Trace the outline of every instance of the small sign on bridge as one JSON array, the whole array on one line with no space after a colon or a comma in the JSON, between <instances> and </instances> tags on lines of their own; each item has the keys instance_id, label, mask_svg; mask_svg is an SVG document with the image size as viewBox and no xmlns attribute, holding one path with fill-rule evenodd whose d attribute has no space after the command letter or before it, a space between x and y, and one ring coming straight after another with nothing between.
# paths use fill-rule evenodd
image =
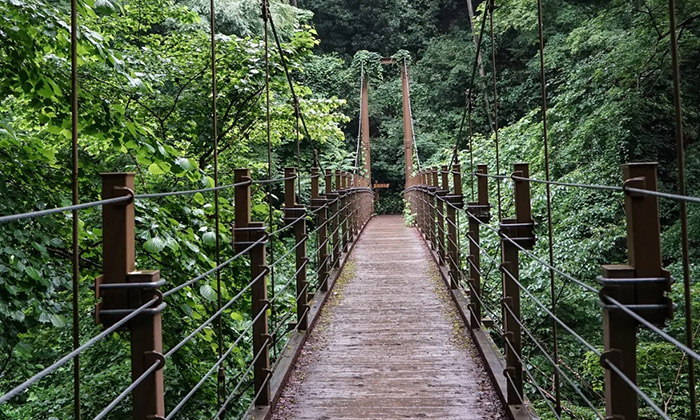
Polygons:
<instances>
[{"instance_id":1,"label":"small sign on bridge","mask_svg":"<svg viewBox=\"0 0 700 420\"><path fill-rule=\"evenodd\" d=\"M388 183L375 183L374 185L374 189L385 189L390 187L390 184Z\"/></svg>"}]
</instances>

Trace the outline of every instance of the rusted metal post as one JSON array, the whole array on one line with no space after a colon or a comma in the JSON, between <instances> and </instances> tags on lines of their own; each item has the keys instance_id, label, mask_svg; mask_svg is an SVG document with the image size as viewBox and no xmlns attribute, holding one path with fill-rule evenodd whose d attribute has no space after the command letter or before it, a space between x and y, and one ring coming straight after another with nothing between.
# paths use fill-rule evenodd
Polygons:
<instances>
[{"instance_id":1,"label":"rusted metal post","mask_svg":"<svg viewBox=\"0 0 700 420\"><path fill-rule=\"evenodd\" d=\"M500 228L502 255L502 266L503 295L502 304L504 308L503 312L504 338L509 343L505 345L506 361L506 368L504 374L508 376L507 387L507 404L522 404L523 388L522 372L523 368L521 363L522 355L520 296L520 288L516 281L519 281L519 249L514 242L526 249L533 249L535 244L534 225L531 214L530 189L529 181L517 179L514 182L514 190L515 218L506 218L501 221ZM516 163L514 167L514 175L523 178L529 178L529 165L525 163Z\"/></svg>"},{"instance_id":2,"label":"rusted metal post","mask_svg":"<svg viewBox=\"0 0 700 420\"><path fill-rule=\"evenodd\" d=\"M357 200L354 175L351 173L347 173L347 180L348 190L350 197L350 210L349 227L351 242L355 240L357 229L356 230L357 219L357 207L356 209L357 204L356 200Z\"/></svg>"},{"instance_id":3,"label":"rusted metal post","mask_svg":"<svg viewBox=\"0 0 700 420\"><path fill-rule=\"evenodd\" d=\"M436 234L437 224L436 220L437 214L437 210L438 196L437 198L438 182L437 167L433 167L428 171L429 196L430 204L429 219L430 241L432 249L437 250L437 232Z\"/></svg>"},{"instance_id":4,"label":"rusted metal post","mask_svg":"<svg viewBox=\"0 0 700 420\"><path fill-rule=\"evenodd\" d=\"M132 419L137 420L163 418L165 414L163 372L165 361L162 352L162 330L161 313L167 304L162 302L162 295L159 289L165 282L160 279L158 270L135 270L135 252L134 205L132 201L105 205L103 209L103 275L96 280L95 287L96 298L101 299L95 311L97 322L109 327L136 309L154 299L153 305L127 323L130 330L132 381L139 379L148 370L157 364L156 370L147 376L132 392ZM134 173L104 173L102 177L102 198L106 199L129 195L134 196Z\"/></svg>"},{"instance_id":5,"label":"rusted metal post","mask_svg":"<svg viewBox=\"0 0 700 420\"><path fill-rule=\"evenodd\" d=\"M328 201L325 197L321 197L319 191L319 179L320 177L319 168L315 167L312 170L311 181L312 179L311 198L311 202L312 210L316 213L316 217L318 226L318 245L319 249L318 254L319 261L318 272L318 286L320 291L327 291L329 287L327 283L330 265L328 249L328 227L329 223L328 218L328 209L326 205ZM328 183L325 190L328 191Z\"/></svg>"},{"instance_id":6,"label":"rusted metal post","mask_svg":"<svg viewBox=\"0 0 700 420\"><path fill-rule=\"evenodd\" d=\"M411 119L410 100L410 93L408 69L404 61L402 68L401 76L402 82L402 99L404 146L405 175L406 183L406 187L409 187L409 180L413 171L413 124Z\"/></svg>"},{"instance_id":7,"label":"rusted metal post","mask_svg":"<svg viewBox=\"0 0 700 420\"><path fill-rule=\"evenodd\" d=\"M423 207L422 176L421 171L419 171L416 176L416 187L415 191L416 211L416 224L420 233L423 234L424 231L423 226L423 215L424 205Z\"/></svg>"},{"instance_id":8,"label":"rusted metal post","mask_svg":"<svg viewBox=\"0 0 700 420\"><path fill-rule=\"evenodd\" d=\"M488 178L485 176L477 176L477 202L468 202L467 207L469 231L468 232L468 238L470 253L469 257L470 277L470 299L471 327L479 329L482 321L481 295L480 240L480 224L489 222L491 217L490 212L490 205L488 201ZM487 175L487 165L477 165L476 174Z\"/></svg>"},{"instance_id":9,"label":"rusted metal post","mask_svg":"<svg viewBox=\"0 0 700 420\"><path fill-rule=\"evenodd\" d=\"M349 229L350 201L349 193L347 189L347 178L344 172L338 171L336 180L339 180L341 199L341 203L343 211L341 213L342 221L341 219L342 231L342 251L347 253L351 239Z\"/></svg>"},{"instance_id":10,"label":"rusted metal post","mask_svg":"<svg viewBox=\"0 0 700 420\"><path fill-rule=\"evenodd\" d=\"M637 363L636 356L637 340L636 333L638 322L609 301L609 297L624 305L651 323L660 326L673 316L673 306L666 293L670 291L672 282L669 272L662 267L658 197L626 191L625 198L625 211L627 222L627 242L629 257L629 265L602 265L602 276L597 279L603 286L600 292L603 315L603 328L604 352L600 363L606 368L605 385L606 411L608 418L623 418L627 420L639 419L637 393L615 372L608 367L611 363L635 384L637 379ZM624 187L657 191L657 163L635 163L623 165Z\"/></svg>"},{"instance_id":11,"label":"rusted metal post","mask_svg":"<svg viewBox=\"0 0 700 420\"><path fill-rule=\"evenodd\" d=\"M452 194L446 196L447 206L448 242L448 255L447 255L450 278L450 288L457 289L459 285L460 273L460 261L458 245L458 231L456 221L456 210L461 209L463 205L463 201L461 181L461 165L455 164L453 167L453 190Z\"/></svg>"},{"instance_id":12,"label":"rusted metal post","mask_svg":"<svg viewBox=\"0 0 700 420\"><path fill-rule=\"evenodd\" d=\"M339 202L339 193L333 189L333 184L332 180L333 176L332 170L326 168L325 178L326 192L325 194L326 198L330 203L330 212L329 217L332 222L329 229L331 229L329 236L332 236L332 255L333 267L339 266L340 258L340 248L339 215L338 216ZM336 177L336 188L338 188L338 181Z\"/></svg>"},{"instance_id":13,"label":"rusted metal post","mask_svg":"<svg viewBox=\"0 0 700 420\"><path fill-rule=\"evenodd\" d=\"M266 264L266 229L263 223L257 222L251 222L251 197L250 184L245 184L235 187L235 208L234 249L239 252L249 247L256 242L261 241L249 250L251 270L251 313L252 319L257 319L252 328L253 358L257 357L253 367L254 385L255 392L258 396L254 403L260 406L269 405L270 399L270 390L268 377L271 373L270 368L269 354L270 336L268 330L268 313L269 305L267 297L267 278L268 268ZM250 171L246 169L234 169L234 183L240 184L250 180Z\"/></svg>"},{"instance_id":14,"label":"rusted metal post","mask_svg":"<svg viewBox=\"0 0 700 420\"><path fill-rule=\"evenodd\" d=\"M420 180L421 188L420 192L421 220L420 224L422 235L423 233L424 238L428 239L428 232L427 223L428 219L427 192L427 180L426 171L422 170L420 173Z\"/></svg>"},{"instance_id":15,"label":"rusted metal post","mask_svg":"<svg viewBox=\"0 0 700 420\"><path fill-rule=\"evenodd\" d=\"M300 331L306 330L307 326L308 312L308 292L307 271L306 269L308 262L306 255L306 244L307 240L306 229L306 208L302 205L296 203L295 182L297 175L294 168L285 168L285 199L284 218L285 224L293 223L295 235L296 277L297 327Z\"/></svg>"},{"instance_id":16,"label":"rusted metal post","mask_svg":"<svg viewBox=\"0 0 700 420\"><path fill-rule=\"evenodd\" d=\"M440 169L440 183L437 192L438 199L437 200L438 209L437 230L438 253L440 264L447 265L446 250L447 249L445 241L446 237L446 228L445 224L446 216L446 211L445 198L449 193L448 169L447 165L442 165Z\"/></svg>"}]
</instances>

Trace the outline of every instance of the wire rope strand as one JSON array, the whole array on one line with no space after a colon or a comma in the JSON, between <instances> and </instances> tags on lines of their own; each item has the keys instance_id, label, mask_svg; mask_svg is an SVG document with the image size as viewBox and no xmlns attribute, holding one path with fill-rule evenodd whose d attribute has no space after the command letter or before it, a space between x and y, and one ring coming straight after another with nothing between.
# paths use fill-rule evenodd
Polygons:
<instances>
[{"instance_id":1,"label":"wire rope strand","mask_svg":"<svg viewBox=\"0 0 700 420\"><path fill-rule=\"evenodd\" d=\"M71 71L71 133L72 141L71 145L72 161L72 204L76 207L79 203L79 185L78 126L79 109L78 98L78 39L77 35L78 29L78 7L77 0L71 0L70 5L71 35L70 33ZM72 347L75 351L79 346L80 337L79 302L80 253L79 234L79 213L77 208L72 211ZM75 420L80 420L81 416L80 389L80 359L77 355L73 361L73 411Z\"/></svg>"},{"instance_id":2,"label":"wire rope strand","mask_svg":"<svg viewBox=\"0 0 700 420\"><path fill-rule=\"evenodd\" d=\"M215 319L221 319L221 314L229 308L243 296L245 292L254 286L266 274L266 270L257 276L242 289L215 313L213 314L196 329L168 351L164 356L166 359L170 357L191 340L195 336L210 324Z\"/></svg>"},{"instance_id":3,"label":"wire rope strand","mask_svg":"<svg viewBox=\"0 0 700 420\"><path fill-rule=\"evenodd\" d=\"M491 11L489 15L490 26L491 52L492 76L494 96L493 106L494 114L494 134L496 154L496 172L500 174L500 157L499 134L499 120L498 122L499 101L497 84L495 39L494 28L494 21L493 17L495 6L495 0L490 0L488 7L490 7ZM497 187L498 221L502 220L502 207L501 186L500 179L497 179Z\"/></svg>"},{"instance_id":4,"label":"wire rope strand","mask_svg":"<svg viewBox=\"0 0 700 420\"><path fill-rule=\"evenodd\" d=\"M267 309L265 305L263 308L240 334L223 355L200 380L171 411L166 417L166 420L172 420L186 403L213 373L230 354L236 347L243 338Z\"/></svg>"},{"instance_id":5,"label":"wire rope strand","mask_svg":"<svg viewBox=\"0 0 700 420\"><path fill-rule=\"evenodd\" d=\"M489 8L486 8L482 22L476 47L476 51L469 85L469 91L473 91L474 83L478 66L478 58L481 53L482 40L485 32L487 16L485 15L489 13ZM465 107L460 124L458 134L453 149L453 153L448 168L451 168L456 159L458 150L460 145L467 113L468 104L465 104Z\"/></svg>"},{"instance_id":6,"label":"wire rope strand","mask_svg":"<svg viewBox=\"0 0 700 420\"><path fill-rule=\"evenodd\" d=\"M638 394L662 419L667 420L672 420L669 416L664 413L651 399L648 395L644 392L614 364L608 360L606 362L606 366L619 376L624 382Z\"/></svg>"},{"instance_id":7,"label":"wire rope strand","mask_svg":"<svg viewBox=\"0 0 700 420\"><path fill-rule=\"evenodd\" d=\"M269 26L273 25L272 19L270 15L270 4L268 0L262 0L264 28L265 71L265 83L266 101L265 105L266 127L267 155L267 173L268 179L272 179L272 155L271 132L271 109L270 86L271 73L270 58L269 35ZM274 210L272 200L272 185L268 184L267 198L268 204L268 213L270 229L274 228ZM274 299L275 293L275 267L269 268L271 295L271 299ZM274 261L274 243L271 239L275 237L274 233L270 238L269 250L270 260ZM276 319L276 313L275 306L271 304L270 311L271 321L274 323ZM273 349L273 354L276 354L276 344L273 339L272 345ZM284 64L284 58L282 55L281 60L285 66L286 73L286 64Z\"/></svg>"},{"instance_id":8,"label":"wire rope strand","mask_svg":"<svg viewBox=\"0 0 700 420\"><path fill-rule=\"evenodd\" d=\"M215 4L214 0L210 0L209 4L210 8L210 27L211 79L212 111L212 131L214 170L214 188L219 187L219 161L218 138L217 91L216 52L216 27ZM215 255L217 267L221 264L220 225L220 216L219 189L214 189L215 211L214 219L215 227ZM225 369L221 364L217 380L217 405L221 406L223 395L225 395ZM218 357L221 358L223 350L223 322L222 317L218 317L217 324ZM216 277L217 307L217 313L221 310L222 304L221 277L221 270L216 270Z\"/></svg>"},{"instance_id":9,"label":"wire rope strand","mask_svg":"<svg viewBox=\"0 0 700 420\"><path fill-rule=\"evenodd\" d=\"M255 364L259 358L262 354L266 347L270 342L270 338L268 338L262 345L260 349L254 357L252 361L249 365L247 369L242 376L243 378L236 386L229 396L224 402L222 406L212 418L212 419L218 419L223 414L235 395L235 394L238 389L242 384L249 374ZM261 386L261 389L264 389L264 386ZM252 400L255 401L255 398Z\"/></svg>"},{"instance_id":10,"label":"wire rope strand","mask_svg":"<svg viewBox=\"0 0 700 420\"><path fill-rule=\"evenodd\" d=\"M153 298L111 326L92 338L87 342L64 356L60 359L6 393L0 397L0 406L24 391L68 362L72 360L77 356L118 329L132 319L140 314L158 300Z\"/></svg>"},{"instance_id":11,"label":"wire rope strand","mask_svg":"<svg viewBox=\"0 0 700 420\"><path fill-rule=\"evenodd\" d=\"M700 355L691 348L685 345L678 340L669 335L629 308L612 297L605 295L604 298L611 303L641 324L674 346L693 359L700 362Z\"/></svg>"},{"instance_id":12,"label":"wire rope strand","mask_svg":"<svg viewBox=\"0 0 700 420\"><path fill-rule=\"evenodd\" d=\"M603 419L605 418L588 398L583 393L577 385L562 371L557 362L555 362L541 343L515 314L511 308L505 304L500 305L507 310L517 323L533 342L538 349L542 352L554 369L558 371L575 391L586 403L594 412L598 418ZM507 342L509 340L503 340Z\"/></svg>"},{"instance_id":13,"label":"wire rope strand","mask_svg":"<svg viewBox=\"0 0 700 420\"><path fill-rule=\"evenodd\" d=\"M685 156L683 129L683 111L681 93L681 80L679 58L679 52L676 19L676 0L669 0L669 31L671 43L675 127L675 132L678 175L678 192L680 196L686 196ZM686 346L693 351L693 328L691 287L689 253L689 241L687 207L685 201L679 201L679 208L681 227L681 238L682 260L684 295L684 313ZM691 413L690 420L697 420L698 414L696 388L696 382L695 361L689 356L688 361L688 379Z\"/></svg>"},{"instance_id":14,"label":"wire rope strand","mask_svg":"<svg viewBox=\"0 0 700 420\"><path fill-rule=\"evenodd\" d=\"M104 418L139 385L149 376L154 372L160 367L161 361L157 360L147 369L135 380L126 388L106 407L96 416L92 420L100 420Z\"/></svg>"},{"instance_id":15,"label":"wire rope strand","mask_svg":"<svg viewBox=\"0 0 700 420\"><path fill-rule=\"evenodd\" d=\"M359 100L360 102L358 124L358 130L356 151L354 163L356 173L358 170L359 172L360 158L361 139L362 127L362 118L363 116L362 111L363 89L362 85L364 82L364 61L361 61L360 74L360 96Z\"/></svg>"},{"instance_id":16,"label":"wire rope strand","mask_svg":"<svg viewBox=\"0 0 700 420\"><path fill-rule=\"evenodd\" d=\"M30 212L13 214L0 217L0 223L4 223L21 220L45 216L53 214L76 211L105 205L126 202L133 198L129 195L85 203L50 209L34 211Z\"/></svg>"},{"instance_id":17,"label":"wire rope strand","mask_svg":"<svg viewBox=\"0 0 700 420\"><path fill-rule=\"evenodd\" d=\"M408 108L409 114L409 119L411 126L411 130L413 146L415 151L416 161L418 170L421 170L421 164L419 156L416 138L415 133L414 119L413 118L412 107L410 93L407 97ZM404 70L406 75L407 83L409 87L409 93L410 91L410 75L408 69L406 58L404 56L403 61Z\"/></svg>"},{"instance_id":18,"label":"wire rope strand","mask_svg":"<svg viewBox=\"0 0 700 420\"><path fill-rule=\"evenodd\" d=\"M264 237L259 239L229 259L217 266L185 282L163 293L163 297L165 298L209 276L217 271L222 269L244 255L253 248L258 245L264 243L267 239Z\"/></svg>"},{"instance_id":19,"label":"wire rope strand","mask_svg":"<svg viewBox=\"0 0 700 420\"><path fill-rule=\"evenodd\" d=\"M551 177L550 164L550 155L548 129L548 108L546 78L544 59L543 5L542 0L537 0L537 5L540 73L542 108L543 138L544 148L545 177L546 181L550 181ZM548 246L548 254L550 266L555 267L553 241L552 201L551 188L551 184L545 184L546 194L547 216ZM561 415L562 411L561 391L559 371L555 368L554 379L555 402L557 414ZM555 273L553 268L549 268L550 290L551 309L552 313L556 315L557 298L555 288ZM559 349L557 323L552 319L552 329L553 357L554 361L558 364L559 358Z\"/></svg>"}]
</instances>

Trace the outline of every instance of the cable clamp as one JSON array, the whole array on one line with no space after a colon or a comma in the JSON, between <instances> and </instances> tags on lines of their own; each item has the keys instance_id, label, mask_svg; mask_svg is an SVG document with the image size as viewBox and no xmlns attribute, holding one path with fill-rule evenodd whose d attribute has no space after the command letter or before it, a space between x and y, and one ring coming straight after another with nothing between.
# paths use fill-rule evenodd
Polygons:
<instances>
[{"instance_id":1,"label":"cable clamp","mask_svg":"<svg viewBox=\"0 0 700 420\"><path fill-rule=\"evenodd\" d=\"M166 360L164 356L161 352L151 351L146 351L144 355L145 366L151 366L157 362L159 362L158 367L157 365L156 371L162 370L165 366Z\"/></svg>"},{"instance_id":2,"label":"cable clamp","mask_svg":"<svg viewBox=\"0 0 700 420\"><path fill-rule=\"evenodd\" d=\"M609 364L614 364L618 369L623 369L623 361L622 354L621 350L615 349L611 349L601 354L600 359L600 363L603 368L609 369Z\"/></svg>"},{"instance_id":3,"label":"cable clamp","mask_svg":"<svg viewBox=\"0 0 700 420\"><path fill-rule=\"evenodd\" d=\"M119 195L115 197L115 198L123 196L130 196L129 200L122 202L117 203L115 204L124 207L129 205L133 203L135 198L135 194L133 190L129 188L122 186L116 186L115 188L114 186L114 191L123 193Z\"/></svg>"}]
</instances>

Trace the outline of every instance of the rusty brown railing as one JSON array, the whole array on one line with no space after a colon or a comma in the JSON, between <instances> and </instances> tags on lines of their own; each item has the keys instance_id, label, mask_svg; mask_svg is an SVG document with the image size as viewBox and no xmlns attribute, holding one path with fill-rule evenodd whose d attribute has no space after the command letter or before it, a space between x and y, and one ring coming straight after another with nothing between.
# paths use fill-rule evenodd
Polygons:
<instances>
[{"instance_id":1,"label":"rusty brown railing","mask_svg":"<svg viewBox=\"0 0 700 420\"><path fill-rule=\"evenodd\" d=\"M485 331L495 335L501 346L500 364L489 364L493 378L500 389L503 400L515 415L527 416L528 402L524 383L529 382L557 419L562 415L555 407L555 396L539 384L531 371L538 368L529 362L523 352L524 343L541 352L551 367L599 419L640 419L639 400L661 418L668 419L668 414L637 385L637 329L642 326L681 351L685 356L700 361L700 355L663 330L664 325L672 316L674 305L668 296L674 280L662 264L658 198L663 197L693 202L693 198L657 192L656 163L632 163L623 166L624 185L620 186L588 185L536 180L530 177L528 163L514 164L512 176L488 175L486 165L478 165L475 174L477 186L476 201L464 204L460 164L453 165L451 184L447 166L423 170L408 180L405 198L415 216L416 226L431 249L458 304L463 294L466 298L464 313L483 355L494 343ZM548 263L533 252L536 239L530 192L530 182L539 182L568 187L606 190L624 194L629 260L628 265L602 265L597 288ZM602 309L602 343L592 344L563 321L526 286L520 275L521 255L598 298ZM605 369L603 404L592 401L578 382L580 376L567 373L537 338L521 314L521 297L530 300L544 316L548 317L598 358ZM491 223L488 178L513 181L514 218L502 218L495 227ZM500 272L502 288L497 292L498 308L488 304L482 289L484 273L482 258L486 258ZM500 251L486 249L480 237L482 229L498 236ZM466 216L466 224L459 221L460 214ZM480 343L487 337L490 344ZM469 244L460 243L463 236Z\"/></svg>"},{"instance_id":2,"label":"rusty brown railing","mask_svg":"<svg viewBox=\"0 0 700 420\"><path fill-rule=\"evenodd\" d=\"M309 315L311 305L323 297L340 271L341 265L373 213L374 195L366 178L345 172L325 170L325 193L321 194L319 182L321 176L318 168L311 168L310 209L297 201L295 181L299 175L294 168L286 168L284 178L254 181L248 169L235 169L235 184L199 190L136 195L133 173L112 173L102 175L102 200L81 206L102 206L103 272L94 285L96 300L95 319L105 330L0 397L0 404L6 403L77 357L116 331L129 330L131 355L131 382L94 419L106 418L112 410L131 396L133 420L174 419L208 381L221 381L224 363L234 351L252 347L247 367L237 375L237 381L218 405L212 408L213 418L220 418L241 395L241 390L252 381L254 406L266 406L275 400L280 389L271 389L271 377L285 373L277 371L276 347L280 347L293 336L302 343L310 327ZM235 224L232 228L235 255L215 267L164 292L159 270L136 270L135 217L135 201L233 188L235 201ZM170 358L204 330L233 309L233 305L250 299L250 321L232 336L223 338L228 347L191 390L177 402L169 402L170 411L166 413L164 368ZM235 261L248 257L250 266L249 281L207 319L168 350L163 349L163 334L184 335L181 331L172 331L162 325L161 316L171 295L186 291L228 267ZM253 184L284 182L283 226L273 231L262 223L251 220L251 189ZM268 275L287 258L294 256L294 274L275 290L268 285ZM266 252L271 240L290 233L295 244L272 262ZM286 291L292 293L295 303L288 313L279 313L276 324L267 314L281 307L276 299ZM68 208L48 212L34 212L26 218L73 210ZM307 252L308 243L313 243L311 252Z\"/></svg>"}]
</instances>

